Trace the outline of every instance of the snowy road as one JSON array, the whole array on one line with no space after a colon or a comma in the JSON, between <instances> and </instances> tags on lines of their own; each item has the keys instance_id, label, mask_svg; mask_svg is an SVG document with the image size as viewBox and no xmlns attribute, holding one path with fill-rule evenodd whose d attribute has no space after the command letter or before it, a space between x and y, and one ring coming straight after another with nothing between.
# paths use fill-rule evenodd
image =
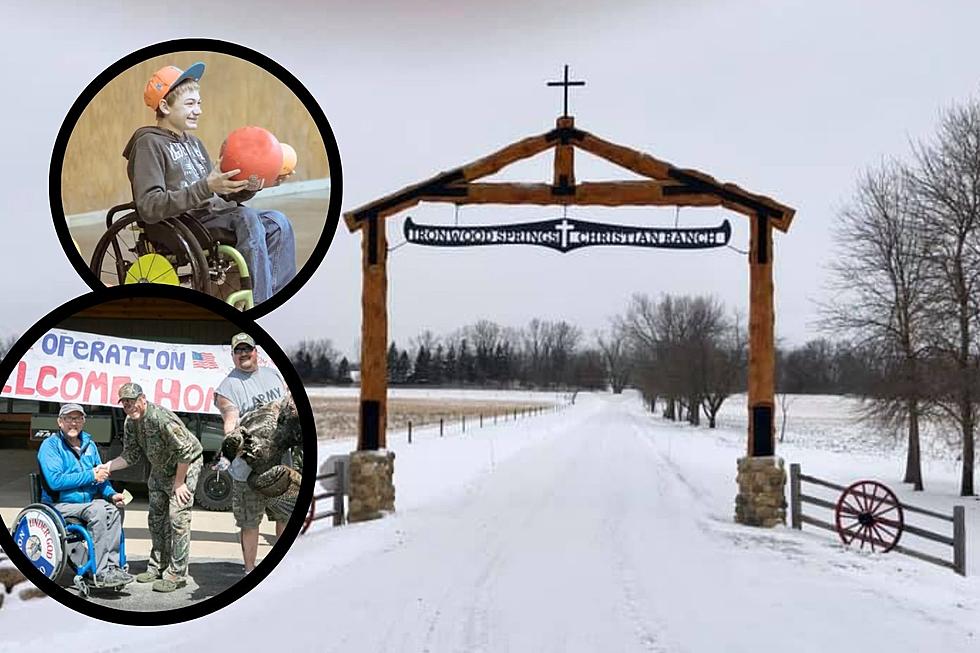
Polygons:
<instances>
[{"instance_id":1,"label":"snowy road","mask_svg":"<svg viewBox=\"0 0 980 653\"><path fill-rule=\"evenodd\" d=\"M400 542L385 554L338 570L332 580L355 591L324 600L326 611L348 615L331 633L341 651L729 651L850 649L869 627L867 607L893 606L884 623L872 625L884 650L942 650L967 641L965 629L948 615L871 588L847 572L840 574L806 563L792 533L739 528L730 524L734 482L723 497L713 496L666 456L670 425L651 429L649 417L637 412L634 405L612 399L582 412L582 420L543 446L528 449L501 466L480 487L456 500L406 520ZM371 609L351 614L347 602ZM735 461L731 459L726 470L733 477Z\"/></svg>"},{"instance_id":2,"label":"snowy road","mask_svg":"<svg viewBox=\"0 0 980 653\"><path fill-rule=\"evenodd\" d=\"M732 523L735 460L742 452L715 435L654 420L629 398L582 396L576 406L560 414L452 439L423 441L397 451L398 516L336 530L325 528L299 540L276 571L249 595L211 617L151 632L94 622L74 623L112 650L164 651L212 637L243 650L319 650L352 652L533 651L811 651L868 649L895 651L977 651L977 582L896 557L870 556L844 550L826 535L741 527ZM51 601L41 610L22 608L17 616L35 620L41 611L65 611Z\"/></svg>"}]
</instances>

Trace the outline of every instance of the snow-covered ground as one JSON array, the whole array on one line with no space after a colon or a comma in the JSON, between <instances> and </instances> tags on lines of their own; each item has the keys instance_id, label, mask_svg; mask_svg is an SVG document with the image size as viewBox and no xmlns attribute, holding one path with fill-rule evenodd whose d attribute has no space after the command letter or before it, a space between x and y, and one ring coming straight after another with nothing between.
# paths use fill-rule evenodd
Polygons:
<instances>
[{"instance_id":1,"label":"snow-covered ground","mask_svg":"<svg viewBox=\"0 0 980 653\"><path fill-rule=\"evenodd\" d=\"M635 396L579 395L575 405L557 412L444 438L420 434L410 446L396 433L388 439L396 454L397 514L382 520L337 528L321 526L297 540L282 563L260 586L224 610L193 622L151 629L106 624L74 613L52 600L0 609L0 650L71 649L154 652L201 645L241 651L730 651L980 651L980 501L956 497L957 469L943 461L926 466L926 493L910 493L900 486L900 454L828 444L807 434L805 399L799 399L795 431L792 411L785 444L776 447L787 463L801 462L804 472L843 484L865 477L880 479L914 503L949 512L955 503L967 506L968 577L897 554L874 554L843 548L832 534L815 529L756 529L733 524L736 460L745 450L744 428L696 429L666 422L648 414ZM320 457L351 449L352 441L321 443ZM826 402L824 411L840 410L842 403ZM745 406L730 406L732 421Z\"/></svg>"},{"instance_id":2,"label":"snow-covered ground","mask_svg":"<svg viewBox=\"0 0 980 653\"><path fill-rule=\"evenodd\" d=\"M886 432L873 422L862 419L862 404L860 400L831 395L788 395L787 400L785 437L787 442L799 443L806 447L842 452L859 452L888 457L905 457L906 432ZM949 440L957 440L957 433L954 427L924 419L920 424L923 465L931 465L939 461L954 462L960 450L959 446L950 446ZM718 417L718 425L744 431L747 419L746 398L743 394L731 397L722 407ZM781 408L777 396L776 427L778 435L782 420Z\"/></svg>"}]
</instances>

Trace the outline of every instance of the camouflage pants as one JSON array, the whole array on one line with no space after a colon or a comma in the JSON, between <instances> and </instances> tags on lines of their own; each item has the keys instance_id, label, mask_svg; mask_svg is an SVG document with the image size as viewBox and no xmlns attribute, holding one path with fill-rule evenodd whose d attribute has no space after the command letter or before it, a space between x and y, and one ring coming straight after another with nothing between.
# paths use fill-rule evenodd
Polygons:
<instances>
[{"instance_id":1,"label":"camouflage pants","mask_svg":"<svg viewBox=\"0 0 980 653\"><path fill-rule=\"evenodd\" d=\"M149 498L148 524L151 537L151 551L147 570L159 576L175 580L187 576L191 531L191 509L193 505L193 497L187 504L179 505L173 495L174 478L170 477L159 478L151 472L148 482ZM193 496L203 466L202 459L200 457L189 465L185 482Z\"/></svg>"}]
</instances>

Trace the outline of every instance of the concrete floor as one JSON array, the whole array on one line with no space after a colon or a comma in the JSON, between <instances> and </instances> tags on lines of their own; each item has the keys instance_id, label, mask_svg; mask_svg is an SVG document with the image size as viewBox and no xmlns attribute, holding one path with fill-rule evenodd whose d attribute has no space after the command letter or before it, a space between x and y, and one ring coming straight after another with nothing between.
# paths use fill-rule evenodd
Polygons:
<instances>
[{"instance_id":1,"label":"concrete floor","mask_svg":"<svg viewBox=\"0 0 980 653\"><path fill-rule=\"evenodd\" d=\"M248 202L249 206L258 209L273 209L283 212L289 219L293 226L296 239L297 270L301 269L311 256L324 227L329 200L329 190L317 190L276 196L264 199L260 195ZM97 222L87 220L82 224L70 224L70 231L78 246L84 260L89 264L96 244L106 230L104 220Z\"/></svg>"},{"instance_id":2,"label":"concrete floor","mask_svg":"<svg viewBox=\"0 0 980 653\"><path fill-rule=\"evenodd\" d=\"M241 555L237 529L231 512L215 512L202 509L195 506L192 510L192 556L197 557L240 559ZM18 512L29 503L28 474L36 470L36 452L29 450L5 450L0 451L3 472L0 483L0 517L9 529ZM127 551L130 556L149 556L150 542L147 524L148 507L146 494L136 489L134 500L125 508L125 523ZM260 527L259 559L263 558L271 548L275 530L272 523L264 519Z\"/></svg>"}]
</instances>

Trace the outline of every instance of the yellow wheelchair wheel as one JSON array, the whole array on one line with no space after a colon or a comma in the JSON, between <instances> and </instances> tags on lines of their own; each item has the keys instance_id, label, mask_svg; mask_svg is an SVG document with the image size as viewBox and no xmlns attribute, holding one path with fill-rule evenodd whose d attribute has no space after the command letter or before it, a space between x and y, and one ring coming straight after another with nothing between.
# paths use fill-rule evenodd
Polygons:
<instances>
[{"instance_id":1,"label":"yellow wheelchair wheel","mask_svg":"<svg viewBox=\"0 0 980 653\"><path fill-rule=\"evenodd\" d=\"M179 285L180 281L177 273L173 266L167 258L157 253L150 253L138 257L129 268L126 273L124 283L128 284L139 283L159 283L169 285Z\"/></svg>"}]
</instances>

